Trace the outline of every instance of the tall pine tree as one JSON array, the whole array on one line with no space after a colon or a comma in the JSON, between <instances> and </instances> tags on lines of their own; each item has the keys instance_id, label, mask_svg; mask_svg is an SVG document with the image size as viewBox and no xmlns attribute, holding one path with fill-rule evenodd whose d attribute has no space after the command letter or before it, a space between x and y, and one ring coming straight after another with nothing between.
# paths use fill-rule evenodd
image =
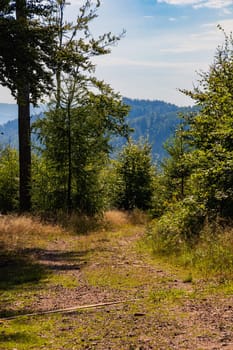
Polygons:
<instances>
[{"instance_id":1,"label":"tall pine tree","mask_svg":"<svg viewBox=\"0 0 233 350\"><path fill-rule=\"evenodd\" d=\"M19 149L20 181L19 189L20 197L20 211L29 211L31 207L31 153L30 130L30 103L37 104L39 98L45 93L52 88L53 84L52 77L51 61L54 57L55 29L45 20L51 17L54 9L54 5L53 1L34 0L17 0L13 1L7 0L0 3L0 84L9 88L12 94L16 99L18 105Z\"/></svg>"}]
</instances>

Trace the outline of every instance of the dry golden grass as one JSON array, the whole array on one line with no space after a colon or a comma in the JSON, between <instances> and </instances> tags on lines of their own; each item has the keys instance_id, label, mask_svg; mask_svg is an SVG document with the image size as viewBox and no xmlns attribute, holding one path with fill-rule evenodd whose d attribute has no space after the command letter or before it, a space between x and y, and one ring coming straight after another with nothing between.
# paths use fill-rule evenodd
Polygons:
<instances>
[{"instance_id":1,"label":"dry golden grass","mask_svg":"<svg viewBox=\"0 0 233 350\"><path fill-rule=\"evenodd\" d=\"M67 230L72 233L80 235L85 234L89 234L92 232L97 232L101 229L102 223L103 225L101 218L97 216L89 216L75 212L68 214L61 213L61 216L57 218L59 224Z\"/></svg>"},{"instance_id":2,"label":"dry golden grass","mask_svg":"<svg viewBox=\"0 0 233 350\"><path fill-rule=\"evenodd\" d=\"M130 223L133 225L146 225L148 223L149 219L149 218L148 214L141 210L136 208L132 212L131 211L129 215Z\"/></svg>"},{"instance_id":3,"label":"dry golden grass","mask_svg":"<svg viewBox=\"0 0 233 350\"><path fill-rule=\"evenodd\" d=\"M136 225L145 223L146 218L144 214L139 211L134 211L130 213L117 210L113 210L105 213L103 218L91 218L75 213L70 216L64 216L63 220L58 220L59 224L44 223L40 218L31 216L4 215L0 217L0 248L7 250L14 250L31 247L42 247L50 241L62 239L63 240L68 240L73 239L74 235L84 235L98 232L100 234L107 230L117 230L120 228L127 227L130 225Z\"/></svg>"},{"instance_id":4,"label":"dry golden grass","mask_svg":"<svg viewBox=\"0 0 233 350\"><path fill-rule=\"evenodd\" d=\"M38 241L38 239L43 240L47 239L50 237L59 236L60 234L64 234L64 230L60 227L55 225L47 224L42 223L38 218L27 216L17 216L5 215L0 217L0 245L7 249L12 250L31 245Z\"/></svg>"},{"instance_id":5,"label":"dry golden grass","mask_svg":"<svg viewBox=\"0 0 233 350\"><path fill-rule=\"evenodd\" d=\"M107 227L112 228L117 228L127 225L144 225L148 222L148 218L147 214L142 211L138 209L134 209L133 211L129 212L124 211L116 210L107 211L104 215L104 221L107 225Z\"/></svg>"},{"instance_id":6,"label":"dry golden grass","mask_svg":"<svg viewBox=\"0 0 233 350\"><path fill-rule=\"evenodd\" d=\"M104 221L108 224L113 227L120 227L124 225L126 225L130 223L129 216L127 212L125 212L117 210L110 210L112 211L107 211L104 215Z\"/></svg>"}]
</instances>

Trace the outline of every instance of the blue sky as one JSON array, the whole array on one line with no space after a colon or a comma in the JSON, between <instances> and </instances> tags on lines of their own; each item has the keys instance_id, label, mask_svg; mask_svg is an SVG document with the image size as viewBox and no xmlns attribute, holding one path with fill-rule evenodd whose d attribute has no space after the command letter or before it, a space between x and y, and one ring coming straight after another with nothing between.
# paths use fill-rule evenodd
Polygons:
<instances>
[{"instance_id":1,"label":"blue sky","mask_svg":"<svg viewBox=\"0 0 233 350\"><path fill-rule=\"evenodd\" d=\"M119 42L117 46L112 48L112 54L95 59L97 65L96 72L97 77L103 79L122 95L133 98L158 99L181 105L193 104L191 100L179 92L178 88L192 89L198 77L196 72L202 70L206 71L212 62L217 46L223 43L224 38L222 33L217 28L217 24L221 24L227 33L233 30L233 0L102 0L98 13L99 17L92 23L92 33L96 35L110 31L117 34L126 28L126 36ZM72 16L77 12L82 0L71 0L71 6L67 6L67 15ZM0 102L11 102L10 94L5 90L1 89Z\"/></svg>"}]
</instances>

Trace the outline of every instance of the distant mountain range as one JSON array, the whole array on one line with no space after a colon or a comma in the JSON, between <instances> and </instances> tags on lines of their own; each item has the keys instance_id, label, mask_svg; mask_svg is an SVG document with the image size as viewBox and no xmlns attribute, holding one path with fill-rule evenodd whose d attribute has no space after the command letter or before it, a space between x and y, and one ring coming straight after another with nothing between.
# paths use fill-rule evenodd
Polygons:
<instances>
[{"instance_id":1,"label":"distant mountain range","mask_svg":"<svg viewBox=\"0 0 233 350\"><path fill-rule=\"evenodd\" d=\"M0 103L0 125L2 125L12 120L17 119L17 106L16 104ZM41 112L41 110L45 107L41 106L43 107L35 107L37 108L31 107L31 113L33 114L37 114Z\"/></svg>"},{"instance_id":2,"label":"distant mountain range","mask_svg":"<svg viewBox=\"0 0 233 350\"><path fill-rule=\"evenodd\" d=\"M161 159L165 156L165 152L163 148L163 144L174 132L180 122L179 113L188 113L193 111L194 107L179 107L175 105L161 101L155 100L154 101L146 100L124 98L124 102L130 106L131 110L127 118L128 123L134 130L131 136L134 140L138 140L141 138L146 138L152 144L152 152L155 159L157 158ZM0 144L9 145L12 147L18 147L18 132L17 109L17 105L13 104L0 104ZM119 148L125 142L123 139L119 138L112 142ZM37 109L31 113L34 113L33 120L41 111L41 109Z\"/></svg>"},{"instance_id":3,"label":"distant mountain range","mask_svg":"<svg viewBox=\"0 0 233 350\"><path fill-rule=\"evenodd\" d=\"M1 125L5 123L10 120L16 119L17 117L17 105L15 104L0 103L0 125Z\"/></svg>"},{"instance_id":4,"label":"distant mountain range","mask_svg":"<svg viewBox=\"0 0 233 350\"><path fill-rule=\"evenodd\" d=\"M192 112L196 107L179 107L173 104L162 101L156 100L150 100L132 99L124 98L124 102L130 106L131 110L128 117L128 122L130 126L135 130L132 136L134 140L138 140L143 137L143 138L147 138L149 142L152 146L152 153L155 159L157 158L160 159L164 157L166 153L163 147L164 142L172 135L173 135L180 122L179 114L186 114Z\"/></svg>"}]
</instances>

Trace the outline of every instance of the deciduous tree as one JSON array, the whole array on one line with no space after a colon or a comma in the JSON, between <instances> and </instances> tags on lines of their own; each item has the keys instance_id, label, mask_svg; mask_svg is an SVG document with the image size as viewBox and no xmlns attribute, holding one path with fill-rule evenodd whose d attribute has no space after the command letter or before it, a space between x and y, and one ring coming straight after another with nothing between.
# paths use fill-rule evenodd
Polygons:
<instances>
[{"instance_id":1,"label":"deciduous tree","mask_svg":"<svg viewBox=\"0 0 233 350\"><path fill-rule=\"evenodd\" d=\"M68 210L77 209L92 215L99 207L96 199L101 198L101 192L98 186L98 173L110 151L109 138L110 134L128 135L128 129L125 119L129 108L123 103L120 95L114 92L109 85L95 78L95 65L92 57L110 53L111 46L120 40L121 35L115 36L109 33L100 36L96 39L92 35L90 29L90 23L96 18L99 2L86 1L80 10L75 23L65 23L64 18L65 1L60 1L58 8L58 17L54 20L58 25L56 59L56 65L55 69L57 88L54 96L54 100L45 118L35 123L41 141L45 146L41 153L49 160L49 164L54 168L59 176L58 186L62 200L57 202L58 206ZM58 188L53 192L59 194Z\"/></svg>"}]
</instances>

